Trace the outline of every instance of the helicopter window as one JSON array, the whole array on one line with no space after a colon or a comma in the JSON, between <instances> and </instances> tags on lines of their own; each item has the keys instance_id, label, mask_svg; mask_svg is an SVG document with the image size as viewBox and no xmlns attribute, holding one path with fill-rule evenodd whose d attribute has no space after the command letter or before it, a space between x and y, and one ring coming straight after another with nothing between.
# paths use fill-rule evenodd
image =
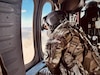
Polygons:
<instances>
[{"instance_id":1,"label":"helicopter window","mask_svg":"<svg viewBox=\"0 0 100 75\"><path fill-rule=\"evenodd\" d=\"M42 18L47 15L47 14L51 12L52 8L51 4L48 2L46 2L43 7L42 14ZM47 31L45 30L43 31L41 31L42 38L41 36L42 42L42 50L44 53L46 41L48 40ZM43 21L42 20L42 22L43 22ZM41 23L41 25L42 25L42 24Z\"/></svg>"},{"instance_id":2,"label":"helicopter window","mask_svg":"<svg viewBox=\"0 0 100 75\"><path fill-rule=\"evenodd\" d=\"M24 63L25 65L31 62L34 57L34 49L33 39L33 35L32 31L33 33L32 27L33 29L32 25L33 27L32 21L33 21L32 17L33 19L33 0L23 0L22 5L22 17L21 15L22 19L21 17L22 32L22 45L23 51Z\"/></svg>"},{"instance_id":3,"label":"helicopter window","mask_svg":"<svg viewBox=\"0 0 100 75\"><path fill-rule=\"evenodd\" d=\"M42 17L43 17L50 13L52 9L50 2L46 2L43 7L42 13Z\"/></svg>"}]
</instances>

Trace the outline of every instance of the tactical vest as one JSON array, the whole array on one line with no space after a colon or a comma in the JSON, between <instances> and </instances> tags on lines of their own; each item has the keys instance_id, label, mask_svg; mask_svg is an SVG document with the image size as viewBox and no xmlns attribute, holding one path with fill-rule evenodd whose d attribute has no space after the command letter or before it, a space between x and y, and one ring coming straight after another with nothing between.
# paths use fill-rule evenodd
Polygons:
<instances>
[{"instance_id":1,"label":"tactical vest","mask_svg":"<svg viewBox=\"0 0 100 75\"><path fill-rule=\"evenodd\" d=\"M93 58L93 52L90 50L86 50L90 48L85 48L86 46L85 45L87 44L84 44L88 42L84 41L84 39L80 37L79 32L74 28L70 29L67 25L67 24L60 26L57 28L56 29L56 35L58 30L58 34L61 35L60 33L61 31L63 35L66 40L67 44L65 48L66 50L65 49L64 54L62 58L63 64L65 67L66 68L68 69L69 67L69 69L73 67L74 65L72 64L75 64L71 61L77 60L78 62L79 63L75 63L79 66L79 70L80 68L84 73L81 74L85 75L89 75L87 74L91 75L95 73L100 74L98 70L98 66L95 60L94 61L95 56L96 58L95 53ZM54 35L55 37L57 36L55 35Z\"/></svg>"}]
</instances>

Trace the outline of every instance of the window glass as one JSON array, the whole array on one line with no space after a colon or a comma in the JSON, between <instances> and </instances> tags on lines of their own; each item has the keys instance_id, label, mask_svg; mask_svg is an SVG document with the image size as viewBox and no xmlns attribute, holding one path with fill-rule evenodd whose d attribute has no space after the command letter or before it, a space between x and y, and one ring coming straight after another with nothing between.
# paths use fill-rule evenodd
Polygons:
<instances>
[{"instance_id":1,"label":"window glass","mask_svg":"<svg viewBox=\"0 0 100 75\"><path fill-rule=\"evenodd\" d=\"M34 6L33 8L34 4L33 6L33 0L23 0L22 5L22 14L21 18L22 32L22 43L23 51L24 63L27 64L32 61L32 60L34 57L34 51L33 38L33 26L32 28L33 24L33 10Z\"/></svg>"},{"instance_id":2,"label":"window glass","mask_svg":"<svg viewBox=\"0 0 100 75\"><path fill-rule=\"evenodd\" d=\"M42 18L51 12L52 8L50 3L48 2L46 2L43 7L42 16ZM42 49L44 53L45 51L45 46L48 39L47 32L47 30L45 30L41 31L42 38L41 36L42 40ZM43 20L42 21L43 23ZM42 24L41 23L41 25L42 25Z\"/></svg>"}]
</instances>

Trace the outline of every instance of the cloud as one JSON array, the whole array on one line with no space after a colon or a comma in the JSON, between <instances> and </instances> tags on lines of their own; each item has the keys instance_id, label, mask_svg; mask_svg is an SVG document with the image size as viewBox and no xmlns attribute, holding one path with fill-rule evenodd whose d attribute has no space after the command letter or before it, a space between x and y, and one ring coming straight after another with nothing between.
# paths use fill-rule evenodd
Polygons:
<instances>
[{"instance_id":1,"label":"cloud","mask_svg":"<svg viewBox=\"0 0 100 75\"><path fill-rule=\"evenodd\" d=\"M20 12L24 13L28 11L27 10L24 9Z\"/></svg>"},{"instance_id":2,"label":"cloud","mask_svg":"<svg viewBox=\"0 0 100 75\"><path fill-rule=\"evenodd\" d=\"M21 23L22 27L32 27L33 25L33 20L30 18L29 17L27 21L27 18L22 18Z\"/></svg>"}]
</instances>

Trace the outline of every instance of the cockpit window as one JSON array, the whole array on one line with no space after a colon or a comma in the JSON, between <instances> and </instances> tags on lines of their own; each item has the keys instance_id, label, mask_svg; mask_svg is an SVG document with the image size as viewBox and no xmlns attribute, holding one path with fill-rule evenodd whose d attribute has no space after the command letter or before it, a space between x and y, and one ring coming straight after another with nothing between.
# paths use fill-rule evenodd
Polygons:
<instances>
[{"instance_id":1,"label":"cockpit window","mask_svg":"<svg viewBox=\"0 0 100 75\"><path fill-rule=\"evenodd\" d=\"M41 22L43 22L43 17L50 13L52 10L51 4L48 2L46 2L43 7L42 13L42 17ZM45 52L45 45L47 40L48 40L47 32L48 31L45 30L41 31L42 38L41 36L42 42L42 51ZM41 23L41 25L42 25L42 24Z\"/></svg>"},{"instance_id":2,"label":"cockpit window","mask_svg":"<svg viewBox=\"0 0 100 75\"><path fill-rule=\"evenodd\" d=\"M21 18L22 32L22 45L23 51L24 63L25 65L31 62L34 57L34 50L33 37L33 9L34 5L33 4L33 0L23 0L22 5L22 14Z\"/></svg>"}]
</instances>

